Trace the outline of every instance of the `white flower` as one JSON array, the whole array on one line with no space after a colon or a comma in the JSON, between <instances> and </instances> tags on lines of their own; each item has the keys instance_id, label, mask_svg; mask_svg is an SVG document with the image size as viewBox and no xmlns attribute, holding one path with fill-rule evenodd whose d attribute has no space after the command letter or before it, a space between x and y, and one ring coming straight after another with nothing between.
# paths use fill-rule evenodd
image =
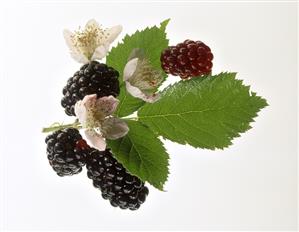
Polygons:
<instances>
[{"instance_id":1,"label":"white flower","mask_svg":"<svg viewBox=\"0 0 299 232\"><path fill-rule=\"evenodd\" d=\"M155 93L163 80L163 75L162 77L161 72L153 68L150 63L146 58L141 56L137 57L134 57L129 60L124 69L124 76L123 76L126 86L127 91L134 97L139 98L147 102L154 102L159 99L159 94ZM134 51L131 53L139 53Z\"/></svg>"},{"instance_id":2,"label":"white flower","mask_svg":"<svg viewBox=\"0 0 299 232\"><path fill-rule=\"evenodd\" d=\"M86 127L85 134L91 146L96 148L99 150L105 150L106 146L105 138L110 139L117 139L122 137L126 135L129 129L126 123L120 119L115 117L111 116L115 111L119 102L117 99L112 96L108 96L97 99L97 94L87 95L82 100L78 101L75 105L75 113L79 121L85 129Z\"/></svg>"},{"instance_id":3,"label":"white flower","mask_svg":"<svg viewBox=\"0 0 299 232\"><path fill-rule=\"evenodd\" d=\"M87 22L84 30L78 30L73 33L65 28L64 32L63 32L65 40L70 50L71 55L74 59L80 63L87 63L91 60L101 59L104 58L109 50L110 45L116 38L122 30L122 26L118 25L108 29L102 29L100 25L93 19L92 19Z\"/></svg>"}]
</instances>

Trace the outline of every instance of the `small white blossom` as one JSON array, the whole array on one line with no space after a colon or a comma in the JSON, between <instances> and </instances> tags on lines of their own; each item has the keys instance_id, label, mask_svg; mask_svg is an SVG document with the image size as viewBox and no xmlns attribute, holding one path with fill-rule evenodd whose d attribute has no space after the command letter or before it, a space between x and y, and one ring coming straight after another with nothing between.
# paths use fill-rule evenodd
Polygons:
<instances>
[{"instance_id":1,"label":"small white blossom","mask_svg":"<svg viewBox=\"0 0 299 232\"><path fill-rule=\"evenodd\" d=\"M157 89L163 81L163 77L160 71L154 69L146 58L142 57L134 57L129 60L124 69L124 74L123 78L125 82L127 91L133 96L135 97L151 103L159 99L159 94L156 93Z\"/></svg>"},{"instance_id":2,"label":"small white blossom","mask_svg":"<svg viewBox=\"0 0 299 232\"><path fill-rule=\"evenodd\" d=\"M85 129L85 135L91 146L96 148L99 150L105 150L106 146L105 138L110 139L117 139L122 137L126 135L129 129L126 123L120 119L115 117L111 116L115 111L119 102L117 99L112 96L108 96L97 99L97 94L87 95L82 100L78 101L75 105L75 113L79 121Z\"/></svg>"},{"instance_id":3,"label":"small white blossom","mask_svg":"<svg viewBox=\"0 0 299 232\"><path fill-rule=\"evenodd\" d=\"M92 60L101 59L105 57L109 50L110 45L116 38L122 30L122 26L118 25L108 29L102 29L100 25L93 19L90 19L83 30L79 29L79 30L74 32L74 33L69 30L65 29L63 33L66 42L70 50L71 55L74 59L80 63L87 63Z\"/></svg>"}]
</instances>

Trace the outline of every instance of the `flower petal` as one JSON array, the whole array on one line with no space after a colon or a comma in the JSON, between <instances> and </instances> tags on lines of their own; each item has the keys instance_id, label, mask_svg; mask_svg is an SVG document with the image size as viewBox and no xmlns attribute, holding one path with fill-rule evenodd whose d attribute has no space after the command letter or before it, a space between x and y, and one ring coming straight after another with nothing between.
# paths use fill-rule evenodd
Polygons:
<instances>
[{"instance_id":1,"label":"flower petal","mask_svg":"<svg viewBox=\"0 0 299 232\"><path fill-rule=\"evenodd\" d=\"M135 59L131 59L125 66L123 74L123 79L124 81L128 81L133 75L136 70L138 62L138 58L133 58Z\"/></svg>"},{"instance_id":2,"label":"flower petal","mask_svg":"<svg viewBox=\"0 0 299 232\"><path fill-rule=\"evenodd\" d=\"M122 26L120 25L116 25L118 26L115 26L106 30L105 33L105 34L107 37L106 41L110 44L114 41L121 32L122 30Z\"/></svg>"},{"instance_id":3,"label":"flower petal","mask_svg":"<svg viewBox=\"0 0 299 232\"><path fill-rule=\"evenodd\" d=\"M81 100L79 101L77 101L75 105L74 112L75 110L75 114L81 124L84 125L87 119L87 111L85 107L84 106L84 105Z\"/></svg>"},{"instance_id":4,"label":"flower petal","mask_svg":"<svg viewBox=\"0 0 299 232\"><path fill-rule=\"evenodd\" d=\"M124 121L120 119L115 117L111 117L104 120L103 124L102 122L101 132L105 138L114 140L120 138L124 136L128 133L129 129L127 125Z\"/></svg>"},{"instance_id":5,"label":"flower petal","mask_svg":"<svg viewBox=\"0 0 299 232\"><path fill-rule=\"evenodd\" d=\"M86 95L83 99L83 100L78 101L75 105L74 112L75 110L75 114L79 120L80 123L84 126L85 126L89 116L88 114L90 109L95 107L97 96L96 94L91 94L93 95Z\"/></svg>"},{"instance_id":6,"label":"flower petal","mask_svg":"<svg viewBox=\"0 0 299 232\"><path fill-rule=\"evenodd\" d=\"M108 52L109 50L109 45L101 45L97 47L94 52L91 58L91 60L97 60L97 59L99 60L104 58Z\"/></svg>"},{"instance_id":7,"label":"flower petal","mask_svg":"<svg viewBox=\"0 0 299 232\"><path fill-rule=\"evenodd\" d=\"M134 48L131 52L128 58L128 62L129 61L135 58L144 59L145 57L145 53L144 49L136 48Z\"/></svg>"},{"instance_id":8,"label":"flower petal","mask_svg":"<svg viewBox=\"0 0 299 232\"><path fill-rule=\"evenodd\" d=\"M103 137L94 130L92 129L87 129L89 130L85 130L85 135L89 143L89 145L101 151L104 151L106 148L106 143Z\"/></svg>"},{"instance_id":9,"label":"flower petal","mask_svg":"<svg viewBox=\"0 0 299 232\"><path fill-rule=\"evenodd\" d=\"M98 23L95 19L91 19L86 23L85 28L92 27L99 28L100 26Z\"/></svg>"},{"instance_id":10,"label":"flower petal","mask_svg":"<svg viewBox=\"0 0 299 232\"><path fill-rule=\"evenodd\" d=\"M111 95L109 96L107 96L97 99L96 106L96 111L97 113L102 115L103 117L103 118L110 115L114 113L118 105L119 102L120 101Z\"/></svg>"},{"instance_id":11,"label":"flower petal","mask_svg":"<svg viewBox=\"0 0 299 232\"><path fill-rule=\"evenodd\" d=\"M91 60L101 59L105 57L109 50L110 45L116 38L120 33L123 28L119 25L113 27L109 29L103 29L98 23L95 19L90 19L86 24L84 29L79 29L73 33L68 30L64 30L64 36L67 44L71 52L71 56L77 61L81 63L87 63Z\"/></svg>"},{"instance_id":12,"label":"flower petal","mask_svg":"<svg viewBox=\"0 0 299 232\"><path fill-rule=\"evenodd\" d=\"M64 29L63 31L63 35L66 43L67 45L70 49L75 48L73 43L72 38L74 35L72 32L67 29Z\"/></svg>"},{"instance_id":13,"label":"flower petal","mask_svg":"<svg viewBox=\"0 0 299 232\"><path fill-rule=\"evenodd\" d=\"M73 59L80 63L88 63L88 58L81 53L74 44L72 38L75 35L72 32L66 29L63 31L63 35L65 39L66 43L70 50L70 53Z\"/></svg>"},{"instance_id":14,"label":"flower petal","mask_svg":"<svg viewBox=\"0 0 299 232\"><path fill-rule=\"evenodd\" d=\"M140 89L132 85L127 81L125 82L127 91L133 96L147 102L152 103L156 101L160 98L160 95L156 93L151 94L147 94L143 93Z\"/></svg>"},{"instance_id":15,"label":"flower petal","mask_svg":"<svg viewBox=\"0 0 299 232\"><path fill-rule=\"evenodd\" d=\"M94 107L97 100L97 95L95 94L90 94L92 95L87 95L83 98L82 102L86 108L89 108Z\"/></svg>"}]
</instances>

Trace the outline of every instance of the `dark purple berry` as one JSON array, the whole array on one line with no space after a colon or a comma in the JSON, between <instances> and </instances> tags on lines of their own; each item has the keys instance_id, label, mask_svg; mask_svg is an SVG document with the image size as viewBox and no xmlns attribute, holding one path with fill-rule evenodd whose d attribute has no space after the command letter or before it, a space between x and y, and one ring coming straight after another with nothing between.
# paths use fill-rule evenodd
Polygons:
<instances>
[{"instance_id":1,"label":"dark purple berry","mask_svg":"<svg viewBox=\"0 0 299 232\"><path fill-rule=\"evenodd\" d=\"M74 110L74 106L77 101L83 99L85 95L96 94L98 98L111 95L115 97L119 95L120 90L119 85L119 81L118 79L119 75L118 71L114 70L113 68L109 67L105 64L102 64L96 61L92 61L89 63L84 65L67 81L67 85L62 89L63 97L61 100L61 104L64 109L65 107L65 113L70 116L75 116Z\"/></svg>"},{"instance_id":2,"label":"dark purple berry","mask_svg":"<svg viewBox=\"0 0 299 232\"><path fill-rule=\"evenodd\" d=\"M144 184L139 178L128 173L124 167L113 157L109 149L107 149L104 151L99 151L95 149L91 149L91 151L86 160L87 174L88 177L93 180L93 186L101 190L103 198L109 200L111 205L115 207L119 207L123 209L137 210L140 206L140 205L144 203L149 192L148 188Z\"/></svg>"},{"instance_id":3,"label":"dark purple berry","mask_svg":"<svg viewBox=\"0 0 299 232\"><path fill-rule=\"evenodd\" d=\"M84 166L86 157L89 151L89 148L87 144L82 138L78 130L73 128L66 128L68 129L60 130L56 131L46 137L45 141L47 144L47 156L50 164L56 173L60 176L67 176L76 174L82 171L82 166Z\"/></svg>"}]
</instances>

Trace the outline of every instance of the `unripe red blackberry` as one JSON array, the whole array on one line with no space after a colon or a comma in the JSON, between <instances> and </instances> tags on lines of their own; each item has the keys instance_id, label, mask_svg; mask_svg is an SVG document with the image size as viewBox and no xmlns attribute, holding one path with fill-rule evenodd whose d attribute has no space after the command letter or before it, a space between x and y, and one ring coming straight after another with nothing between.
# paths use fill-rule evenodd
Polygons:
<instances>
[{"instance_id":1,"label":"unripe red blackberry","mask_svg":"<svg viewBox=\"0 0 299 232\"><path fill-rule=\"evenodd\" d=\"M171 74L175 76L179 75L182 79L186 79L186 78L199 76L211 73L213 55L209 47L200 41L185 40L183 43L180 43L175 46L171 46L166 49L162 52L160 60L161 60L161 65L163 69L166 73Z\"/></svg>"},{"instance_id":2,"label":"unripe red blackberry","mask_svg":"<svg viewBox=\"0 0 299 232\"><path fill-rule=\"evenodd\" d=\"M73 128L66 128L68 129L60 130L56 131L46 137L45 141L47 144L47 154L49 162L52 167L56 173L60 176L67 176L76 174L82 171L82 166L84 166L86 157L89 151L89 147L84 139L83 140L78 130Z\"/></svg>"},{"instance_id":3,"label":"unripe red blackberry","mask_svg":"<svg viewBox=\"0 0 299 232\"><path fill-rule=\"evenodd\" d=\"M86 95L97 94L98 98L111 95L117 97L120 91L118 78L120 73L111 67L109 67L105 64L95 61L91 61L91 62L82 66L79 71L76 72L73 77L69 78L66 85L63 89L63 97L61 101L61 105L65 108L65 113L70 116L75 116L74 109L75 104L78 100L82 100Z\"/></svg>"},{"instance_id":4,"label":"unripe red blackberry","mask_svg":"<svg viewBox=\"0 0 299 232\"><path fill-rule=\"evenodd\" d=\"M86 161L87 173L88 177L93 180L93 184L96 188L100 189L102 193L102 197L109 200L111 205L115 207L119 207L123 209L137 210L140 206L140 205L144 203L149 192L148 188L144 184L139 178L128 173L124 167L113 157L109 149L107 149L104 151L99 151L93 148L91 152L87 157Z\"/></svg>"}]
</instances>

